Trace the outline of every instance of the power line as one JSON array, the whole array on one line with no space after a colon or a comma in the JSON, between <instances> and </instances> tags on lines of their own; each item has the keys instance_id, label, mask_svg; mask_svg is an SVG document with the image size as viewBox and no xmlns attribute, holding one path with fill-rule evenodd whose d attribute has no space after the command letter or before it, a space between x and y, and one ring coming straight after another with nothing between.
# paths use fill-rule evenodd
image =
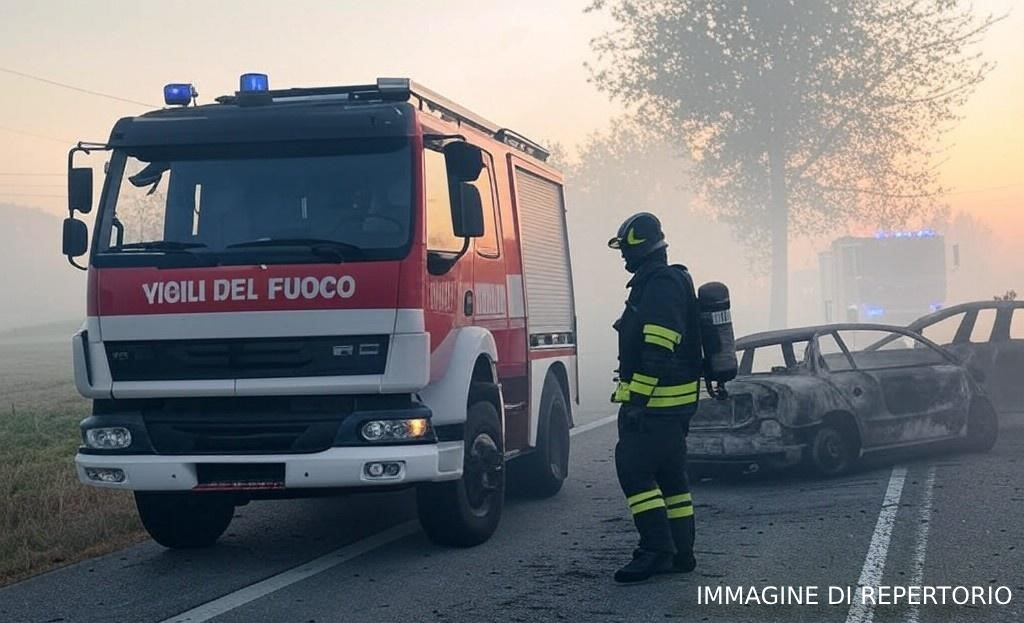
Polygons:
<instances>
[{"instance_id":1,"label":"power line","mask_svg":"<svg viewBox=\"0 0 1024 623\"><path fill-rule=\"evenodd\" d=\"M0 172L0 176L12 176L35 177L62 177L66 175L66 173L51 173L29 172Z\"/></svg>"},{"instance_id":2,"label":"power line","mask_svg":"<svg viewBox=\"0 0 1024 623\"><path fill-rule=\"evenodd\" d=\"M65 185L55 184L28 184L6 183L0 183L0 188L65 188Z\"/></svg>"},{"instance_id":3,"label":"power line","mask_svg":"<svg viewBox=\"0 0 1024 623\"><path fill-rule=\"evenodd\" d=\"M954 190L948 192L940 193L941 196L956 195L984 192L1014 188L1024 186L1024 183L1018 183L1014 184L1009 184L972 189Z\"/></svg>"},{"instance_id":4,"label":"power line","mask_svg":"<svg viewBox=\"0 0 1024 623\"><path fill-rule=\"evenodd\" d=\"M0 72L6 73L48 84L100 97L147 107L150 108L158 108L155 105L87 89L80 87L56 81L11 69L0 67Z\"/></svg>"},{"instance_id":5,"label":"power line","mask_svg":"<svg viewBox=\"0 0 1024 623\"><path fill-rule=\"evenodd\" d=\"M75 142L36 133L6 126L0 125L0 130L4 130L10 132L35 138L47 140L60 143L66 145L72 144Z\"/></svg>"}]
</instances>

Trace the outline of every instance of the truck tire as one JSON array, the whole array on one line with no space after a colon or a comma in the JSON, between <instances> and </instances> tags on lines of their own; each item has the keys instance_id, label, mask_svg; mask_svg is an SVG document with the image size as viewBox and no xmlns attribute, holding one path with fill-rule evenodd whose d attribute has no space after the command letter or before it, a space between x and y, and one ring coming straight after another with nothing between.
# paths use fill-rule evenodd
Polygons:
<instances>
[{"instance_id":1,"label":"truck tire","mask_svg":"<svg viewBox=\"0 0 1024 623\"><path fill-rule=\"evenodd\" d=\"M846 427L837 425L833 423L826 423L816 429L807 448L807 461L809 465L819 476L834 477L846 474L853 469L856 461L857 451L855 440Z\"/></svg>"},{"instance_id":2,"label":"truck tire","mask_svg":"<svg viewBox=\"0 0 1024 623\"><path fill-rule=\"evenodd\" d=\"M233 518L235 506L231 498L215 493L191 493L135 492L135 501L142 524L154 541L165 547L174 549L211 547L225 531Z\"/></svg>"},{"instance_id":3,"label":"truck tire","mask_svg":"<svg viewBox=\"0 0 1024 623\"><path fill-rule=\"evenodd\" d=\"M529 454L514 462L513 476L516 493L527 497L542 498L551 497L559 492L568 474L568 467L570 447L569 422L569 414L565 397L560 384L554 376L550 375L546 378L542 392L538 425L538 435L536 448Z\"/></svg>"},{"instance_id":4,"label":"truck tire","mask_svg":"<svg viewBox=\"0 0 1024 623\"><path fill-rule=\"evenodd\" d=\"M469 406L465 428L465 445L463 475L459 480L421 485L417 488L417 503L419 520L428 538L441 546L470 547L485 542L497 529L503 508L505 487L504 452L500 421L496 407L489 401L478 401Z\"/></svg>"},{"instance_id":5,"label":"truck tire","mask_svg":"<svg viewBox=\"0 0 1024 623\"><path fill-rule=\"evenodd\" d=\"M982 398L975 398L971 404L967 425L967 435L965 441L965 448L970 452L987 453L993 448L998 436L998 417L990 402Z\"/></svg>"}]
</instances>

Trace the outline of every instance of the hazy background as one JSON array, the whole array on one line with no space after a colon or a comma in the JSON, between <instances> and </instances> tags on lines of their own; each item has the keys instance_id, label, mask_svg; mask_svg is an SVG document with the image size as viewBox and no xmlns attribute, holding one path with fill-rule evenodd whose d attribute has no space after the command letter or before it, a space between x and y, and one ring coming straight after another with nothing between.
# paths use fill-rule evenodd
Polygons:
<instances>
[{"instance_id":1,"label":"hazy background","mask_svg":"<svg viewBox=\"0 0 1024 623\"><path fill-rule=\"evenodd\" d=\"M713 222L689 191L685 164L671 147L622 156L615 120L625 111L589 84L584 62L594 58L588 41L613 26L604 14L584 13L586 0L491 2L452 0L427 5L409 0L373 2L312 0L288 2L266 1L65 2L4 0L0 43L0 215L0 330L78 318L83 314L84 274L70 268L59 254L59 221L65 209L64 174L67 148L77 139L103 141L116 118L143 112L146 106L105 98L27 78L17 72L156 106L165 82L190 81L197 85L201 103L237 89L237 75L251 70L269 74L272 88L367 82L378 76L410 76L487 117L537 140L561 146L570 169L568 196L585 377L606 378L612 350L609 325L620 310L624 278L618 258L603 246L623 217L638 209L654 209L665 218L673 260L689 264L699 282L724 279L733 288L739 334L765 328L768 285L764 271L749 262L726 228ZM1019 122L1024 103L1024 13L1010 0L977 0L977 11L1011 14L992 28L981 51L999 65L974 93L937 163L954 220L939 224L949 244L961 244L961 269L950 272L948 302L988 297L1011 288L1023 289L1024 261L1018 248L1024 229L1023 125ZM790 324L822 321L816 256L830 238L791 240ZM884 224L864 223L850 230L863 235Z\"/></svg>"}]
</instances>

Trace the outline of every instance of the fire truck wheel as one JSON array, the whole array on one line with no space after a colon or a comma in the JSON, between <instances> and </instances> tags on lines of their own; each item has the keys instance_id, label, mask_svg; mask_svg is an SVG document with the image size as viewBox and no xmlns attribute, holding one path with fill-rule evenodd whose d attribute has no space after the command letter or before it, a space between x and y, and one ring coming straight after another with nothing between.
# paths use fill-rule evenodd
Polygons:
<instances>
[{"instance_id":1,"label":"fire truck wheel","mask_svg":"<svg viewBox=\"0 0 1024 623\"><path fill-rule=\"evenodd\" d=\"M541 398L537 445L534 451L520 459L512 472L516 493L529 497L542 498L550 497L559 492L568 474L569 453L570 449L569 418L565 397L560 384L554 376L549 375L546 379Z\"/></svg>"},{"instance_id":2,"label":"fire truck wheel","mask_svg":"<svg viewBox=\"0 0 1024 623\"><path fill-rule=\"evenodd\" d=\"M469 407L465 429L465 448L463 474L460 480L425 484L417 488L418 515L425 534L437 544L460 547L475 546L487 540L497 528L503 508L505 484L504 455L500 423L496 407L490 401L479 401Z\"/></svg>"},{"instance_id":3,"label":"fire truck wheel","mask_svg":"<svg viewBox=\"0 0 1024 623\"><path fill-rule=\"evenodd\" d=\"M999 423L997 414L989 401L983 398L975 398L971 403L967 426L967 435L965 441L966 449L971 452L985 453L991 450L997 440Z\"/></svg>"},{"instance_id":4,"label":"fire truck wheel","mask_svg":"<svg viewBox=\"0 0 1024 623\"><path fill-rule=\"evenodd\" d=\"M153 540L167 548L175 549L208 547L214 544L227 528L234 516L234 503L230 498L214 493L183 493L135 492L135 499L141 522Z\"/></svg>"}]
</instances>

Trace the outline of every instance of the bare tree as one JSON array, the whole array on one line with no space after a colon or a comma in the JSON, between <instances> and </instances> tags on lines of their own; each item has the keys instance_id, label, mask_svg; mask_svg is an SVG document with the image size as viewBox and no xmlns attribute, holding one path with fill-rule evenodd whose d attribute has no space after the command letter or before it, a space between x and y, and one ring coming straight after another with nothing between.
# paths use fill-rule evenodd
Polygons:
<instances>
[{"instance_id":1,"label":"bare tree","mask_svg":"<svg viewBox=\"0 0 1024 623\"><path fill-rule=\"evenodd\" d=\"M760 302L768 290L751 275L750 264L734 251L737 243L726 225L717 222L695 201L691 173L693 164L681 144L670 144L663 133L657 132L627 115L613 119L606 130L590 135L577 149L577 158L570 162L561 149L556 164L566 175L566 200L577 304L588 311L579 317L581 379L589 379L580 390L588 408L599 408L608 401L607 387L615 363L616 339L612 324L622 311L627 276L620 255L605 244L624 220L637 211L649 211L661 217L668 238L670 262L688 265L697 285L709 281L723 281L733 288L733 313L738 332L744 333L763 328Z\"/></svg>"},{"instance_id":2,"label":"bare tree","mask_svg":"<svg viewBox=\"0 0 1024 623\"><path fill-rule=\"evenodd\" d=\"M618 27L591 42L599 60L591 68L593 81L613 97L636 105L654 126L682 138L692 152L704 196L755 252L770 252L772 285L770 324L780 327L786 323L788 234L823 233L852 220L898 224L926 208L940 191L932 158L942 132L956 122L958 108L991 68L972 48L998 18L980 17L954 0L595 0L588 10L608 10Z\"/></svg>"}]
</instances>

